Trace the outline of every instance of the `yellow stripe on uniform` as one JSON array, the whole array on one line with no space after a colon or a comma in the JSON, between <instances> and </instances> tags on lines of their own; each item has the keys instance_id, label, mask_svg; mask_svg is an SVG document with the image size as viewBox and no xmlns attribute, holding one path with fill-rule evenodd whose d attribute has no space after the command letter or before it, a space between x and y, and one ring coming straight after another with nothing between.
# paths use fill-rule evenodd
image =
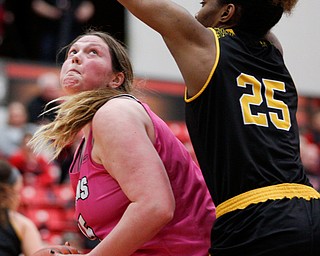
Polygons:
<instances>
[{"instance_id":1,"label":"yellow stripe on uniform","mask_svg":"<svg viewBox=\"0 0 320 256\"><path fill-rule=\"evenodd\" d=\"M255 204L267 201L268 200L277 200L285 198L291 199L295 197L298 198L302 198L306 200L315 199L320 199L320 193L313 188L309 186L300 184L288 183L282 183L284 184L279 184L260 188L248 191L231 198L224 202L220 204L216 207L216 219L223 215L229 212L240 209L241 210L252 204Z\"/></svg>"}]
</instances>

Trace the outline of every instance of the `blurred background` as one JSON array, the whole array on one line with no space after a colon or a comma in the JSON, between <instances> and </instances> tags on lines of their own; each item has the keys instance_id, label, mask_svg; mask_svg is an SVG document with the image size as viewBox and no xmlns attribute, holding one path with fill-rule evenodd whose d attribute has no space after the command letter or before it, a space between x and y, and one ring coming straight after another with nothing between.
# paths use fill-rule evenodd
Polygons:
<instances>
[{"instance_id":1,"label":"blurred background","mask_svg":"<svg viewBox=\"0 0 320 256\"><path fill-rule=\"evenodd\" d=\"M25 182L22 197L21 212L34 220L44 239L47 243L62 244L67 240L89 251L96 243L87 241L79 232L73 217L73 194L70 188L67 174L75 144L64 151L56 162L48 163L47 156L51 152L43 152L42 156L35 156L26 145L30 136L38 126L45 122L50 122L52 115L38 116L44 105L61 94L58 77L61 59L57 54L61 48L86 29L91 27L108 32L126 45L128 49L141 93L140 98L147 102L156 113L165 120L176 135L185 145L195 158L184 121L184 104L183 99L184 85L180 74L160 35L153 31L123 9L117 1L93 0L0 0L0 157L7 159L23 173ZM284 58L295 81L299 94L298 119L301 137L301 157L308 174L316 189L320 191L320 87L317 75L320 71L320 49L318 45L320 38L320 20L316 11L320 9L320 0L299 1L291 16L285 16L274 29L274 33L279 37L284 49ZM197 1L175 0L183 5L194 15L200 7Z\"/></svg>"}]
</instances>

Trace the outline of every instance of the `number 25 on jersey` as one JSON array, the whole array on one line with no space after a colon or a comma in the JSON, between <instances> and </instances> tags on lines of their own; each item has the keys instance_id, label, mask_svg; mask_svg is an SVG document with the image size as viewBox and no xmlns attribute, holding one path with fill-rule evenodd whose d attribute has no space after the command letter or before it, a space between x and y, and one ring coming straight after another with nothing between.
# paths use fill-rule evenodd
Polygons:
<instances>
[{"instance_id":1,"label":"number 25 on jersey","mask_svg":"<svg viewBox=\"0 0 320 256\"><path fill-rule=\"evenodd\" d=\"M247 84L252 86L252 94L243 94L241 98L240 97L240 102L244 124L254 124L260 126L269 127L268 121L267 114L269 115L270 119L273 124L277 129L284 130L288 131L291 127L291 123L289 111L288 106L282 101L278 100L274 98L274 91L280 91L285 92L285 84L282 82L273 80L263 79L263 84L262 84L254 77L243 73L238 76L237 81L237 86L246 88ZM268 107L271 110L267 113L259 112L258 111L256 115L252 113L251 108L252 105L256 106L260 106L263 102L264 98ZM272 112L272 108L281 111L282 115L281 117L277 112ZM262 95L262 85L265 89L265 97Z\"/></svg>"}]
</instances>

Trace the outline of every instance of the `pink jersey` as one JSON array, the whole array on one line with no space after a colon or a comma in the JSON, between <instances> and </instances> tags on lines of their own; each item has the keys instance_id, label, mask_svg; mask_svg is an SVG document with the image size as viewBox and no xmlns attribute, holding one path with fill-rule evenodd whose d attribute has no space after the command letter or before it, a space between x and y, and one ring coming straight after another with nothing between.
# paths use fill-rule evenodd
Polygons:
<instances>
[{"instance_id":1,"label":"pink jersey","mask_svg":"<svg viewBox=\"0 0 320 256\"><path fill-rule=\"evenodd\" d=\"M156 140L154 146L163 162L171 182L176 204L176 208L173 220L166 225L157 235L147 242L137 251L132 255L146 255L207 256L210 245L210 236L211 228L215 219L215 208L205 184L201 171L193 160L183 144L175 137L165 122L152 112L146 104L141 103L149 115L154 125ZM72 186L76 193L76 215L78 218L78 225L81 230L88 238L101 240L109 234L119 221L128 206L130 202L117 183L108 173L103 166L93 162L91 158L92 142L92 133L91 131L83 156L81 164L78 158L78 152L83 142L80 145L75 155L75 159L70 169L70 178Z\"/></svg>"}]
</instances>

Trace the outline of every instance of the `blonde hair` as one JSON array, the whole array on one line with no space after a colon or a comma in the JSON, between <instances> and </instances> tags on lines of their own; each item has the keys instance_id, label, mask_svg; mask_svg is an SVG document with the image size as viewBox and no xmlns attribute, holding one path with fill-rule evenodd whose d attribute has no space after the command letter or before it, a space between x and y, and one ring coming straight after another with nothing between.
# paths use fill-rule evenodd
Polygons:
<instances>
[{"instance_id":1,"label":"blonde hair","mask_svg":"<svg viewBox=\"0 0 320 256\"><path fill-rule=\"evenodd\" d=\"M37 130L28 144L38 152L45 150L52 150L53 154L53 158L55 158L59 155L63 148L71 144L75 139L75 138L82 128L91 121L97 110L112 98L123 93L123 92L108 87L106 88L102 88L95 90L81 92L71 96L64 96L56 99L63 102L56 107L47 111L56 111L56 117L54 121L42 126Z\"/></svg>"},{"instance_id":2,"label":"blonde hair","mask_svg":"<svg viewBox=\"0 0 320 256\"><path fill-rule=\"evenodd\" d=\"M125 93L132 93L133 75L132 67L127 52L122 44L108 34L104 32L90 30L78 37L65 48L69 48L78 40L84 36L89 35L94 35L103 39L109 47L113 70L115 72L123 72L125 76L123 84L115 89L107 87L81 92L71 96L63 96L53 101L62 102L57 106L46 111L42 114L53 111L56 115L55 121L42 126L33 136L28 144L37 152L52 150L53 154L53 158L56 158L65 147L73 143L75 138L82 128L92 120L94 115L100 107L104 105L107 101L116 96Z\"/></svg>"}]
</instances>

